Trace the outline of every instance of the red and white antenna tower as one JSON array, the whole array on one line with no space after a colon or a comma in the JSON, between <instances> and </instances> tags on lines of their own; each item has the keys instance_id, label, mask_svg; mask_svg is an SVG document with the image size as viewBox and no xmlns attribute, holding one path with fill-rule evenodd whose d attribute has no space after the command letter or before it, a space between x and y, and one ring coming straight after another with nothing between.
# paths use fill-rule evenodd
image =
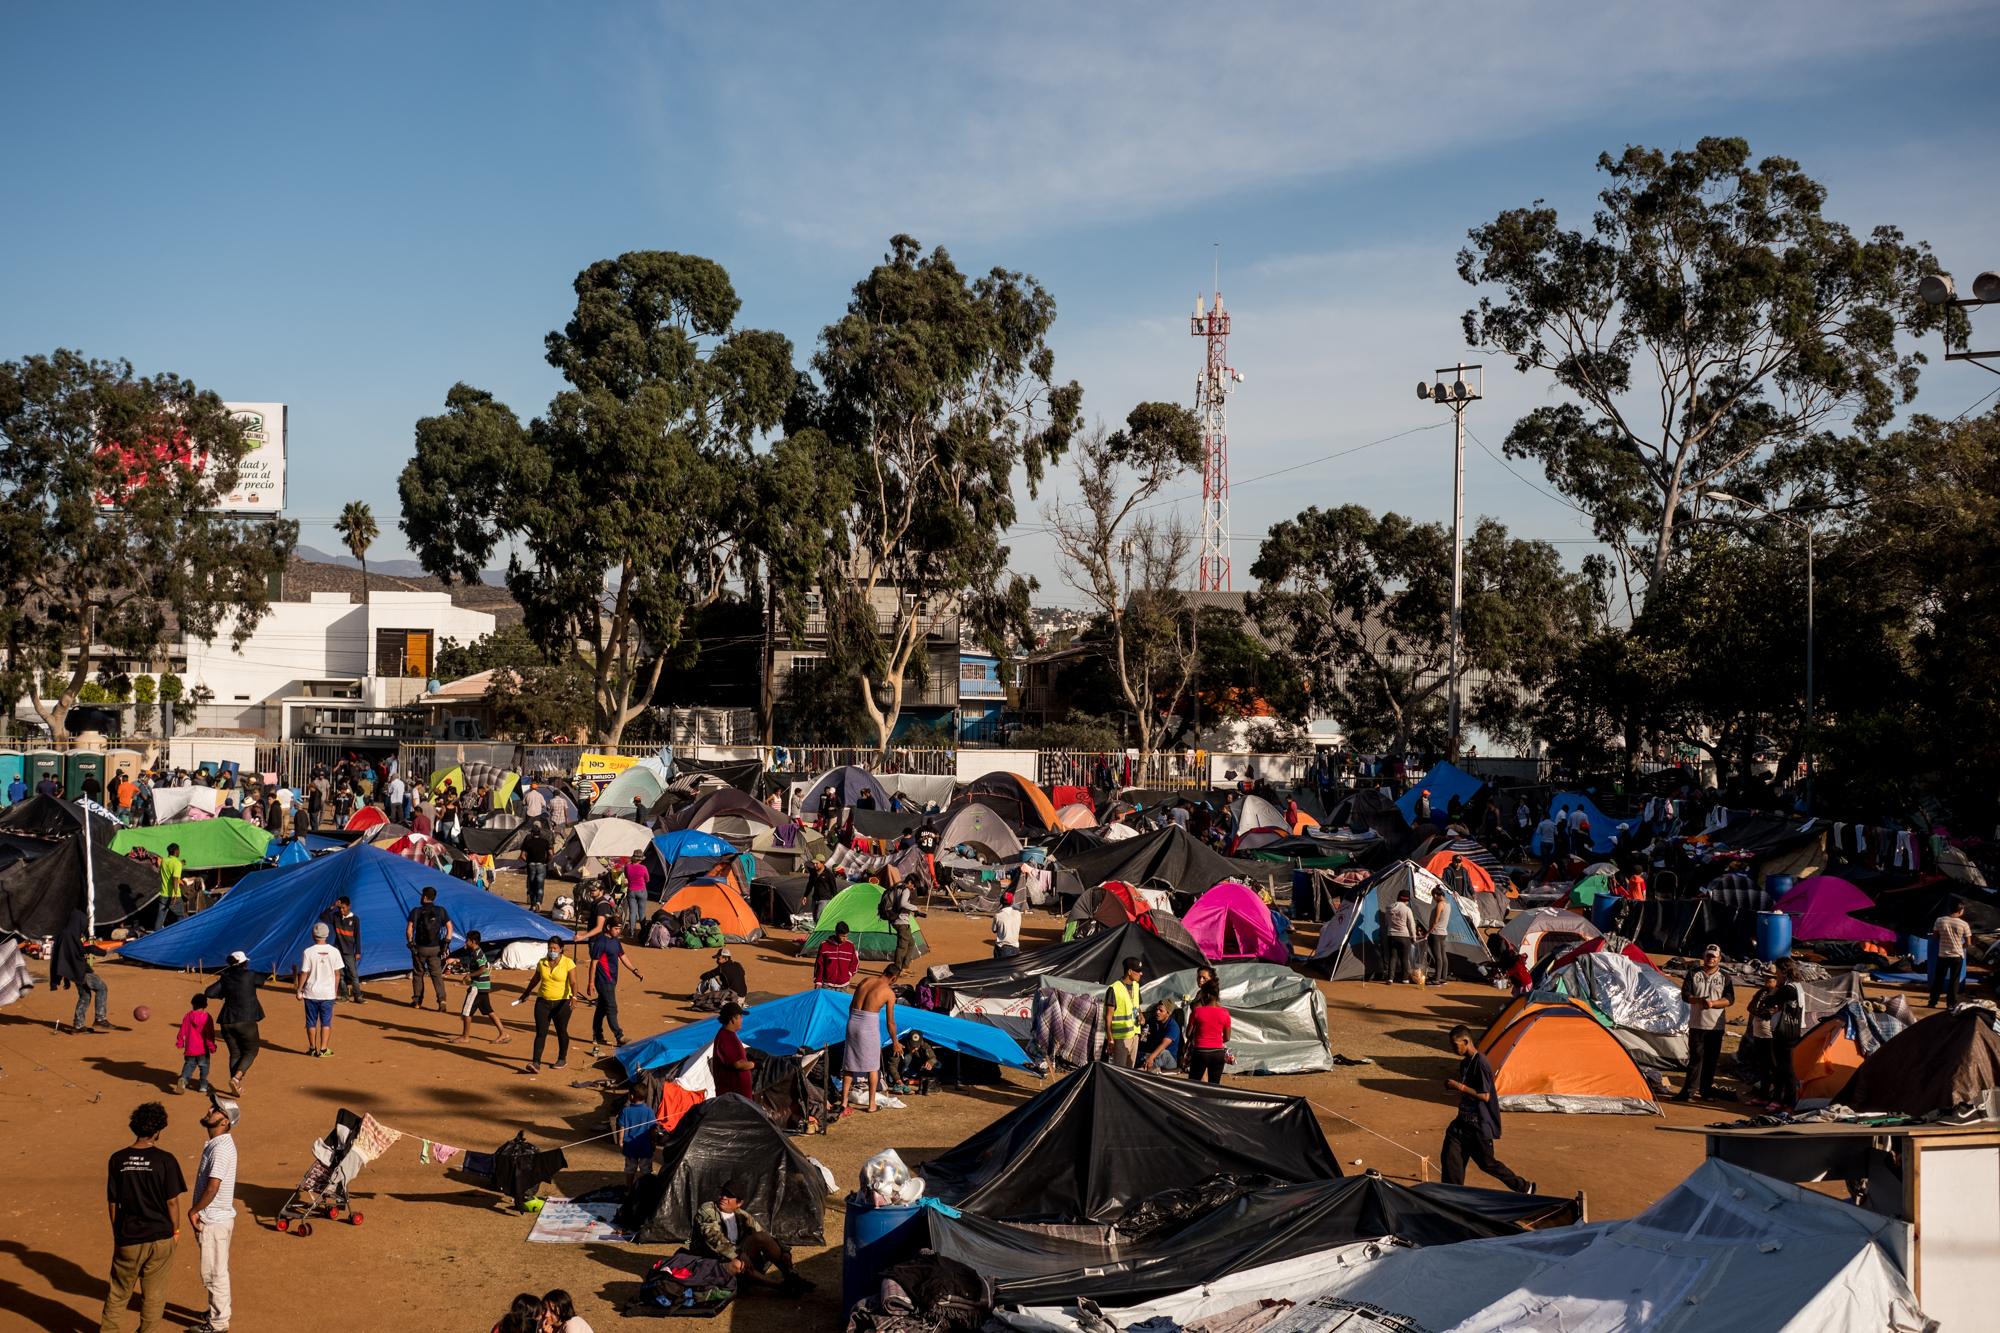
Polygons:
<instances>
[{"instance_id":1,"label":"red and white antenna tower","mask_svg":"<svg viewBox=\"0 0 2000 1333\"><path fill-rule=\"evenodd\" d=\"M1219 287L1219 264L1211 308L1198 292L1191 322L1191 335L1205 339L1206 354L1205 367L1197 382L1195 411L1202 425L1204 451L1201 546L1197 572L1197 591L1229 591L1231 582L1229 493L1226 408L1227 396L1244 377L1228 365L1227 345L1230 323Z\"/></svg>"}]
</instances>

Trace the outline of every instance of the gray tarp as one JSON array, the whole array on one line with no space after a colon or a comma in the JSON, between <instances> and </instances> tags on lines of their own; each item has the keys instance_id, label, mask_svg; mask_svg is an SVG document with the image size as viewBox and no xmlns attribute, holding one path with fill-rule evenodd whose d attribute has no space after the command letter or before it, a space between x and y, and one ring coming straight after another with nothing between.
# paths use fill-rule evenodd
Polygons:
<instances>
[{"instance_id":1,"label":"gray tarp","mask_svg":"<svg viewBox=\"0 0 2000 1333\"><path fill-rule=\"evenodd\" d=\"M1687 1066L1689 1011L1677 980L1608 949L1579 956L1547 979L1549 984L1586 1001L1610 1022L1613 1033L1643 1069L1680 1070Z\"/></svg>"},{"instance_id":2,"label":"gray tarp","mask_svg":"<svg viewBox=\"0 0 2000 1333\"><path fill-rule=\"evenodd\" d=\"M1310 979L1277 964L1249 962L1217 965L1222 1001L1233 1021L1228 1047L1234 1057L1229 1073L1293 1074L1332 1069L1325 999ZM1195 971L1189 970L1161 975L1142 984L1142 1001L1149 1005L1162 997L1183 1004L1195 991ZM1041 985L1046 989L1102 995L1104 985L1045 976Z\"/></svg>"}]
</instances>

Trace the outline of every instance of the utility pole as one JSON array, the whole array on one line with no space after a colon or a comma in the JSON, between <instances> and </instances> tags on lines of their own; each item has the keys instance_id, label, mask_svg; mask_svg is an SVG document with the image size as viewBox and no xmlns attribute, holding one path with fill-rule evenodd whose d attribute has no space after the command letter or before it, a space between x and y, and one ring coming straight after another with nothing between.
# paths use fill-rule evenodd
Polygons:
<instances>
[{"instance_id":1,"label":"utility pole","mask_svg":"<svg viewBox=\"0 0 2000 1333\"><path fill-rule=\"evenodd\" d=\"M1459 757L1461 740L1461 683L1463 640L1463 566L1464 544L1465 408L1483 397L1483 366L1460 364L1450 368L1438 368L1435 383L1419 382L1417 396L1449 408L1454 415L1455 434L1453 498L1453 540L1450 639L1448 674L1448 731L1446 759L1454 761ZM1453 377L1448 383L1444 377L1448 372Z\"/></svg>"}]
</instances>

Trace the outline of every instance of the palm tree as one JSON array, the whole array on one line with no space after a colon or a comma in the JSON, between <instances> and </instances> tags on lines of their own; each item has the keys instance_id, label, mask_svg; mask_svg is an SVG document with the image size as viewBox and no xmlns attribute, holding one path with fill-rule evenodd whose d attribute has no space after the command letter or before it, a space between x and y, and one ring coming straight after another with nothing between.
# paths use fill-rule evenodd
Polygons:
<instances>
[{"instance_id":1,"label":"palm tree","mask_svg":"<svg viewBox=\"0 0 2000 1333\"><path fill-rule=\"evenodd\" d=\"M379 528L367 503L359 500L346 503L334 526L334 530L349 552L360 564L363 576L364 604L370 594L365 552L379 535Z\"/></svg>"}]
</instances>

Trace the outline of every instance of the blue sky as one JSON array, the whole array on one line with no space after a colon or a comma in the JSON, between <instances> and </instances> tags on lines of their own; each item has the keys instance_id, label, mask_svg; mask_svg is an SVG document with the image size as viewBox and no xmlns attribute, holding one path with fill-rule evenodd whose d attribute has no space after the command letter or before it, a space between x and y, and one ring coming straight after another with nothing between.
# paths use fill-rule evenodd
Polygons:
<instances>
[{"instance_id":1,"label":"blue sky","mask_svg":"<svg viewBox=\"0 0 2000 1333\"><path fill-rule=\"evenodd\" d=\"M948 247L964 268L1002 265L1035 273L1058 299L1058 371L1085 384L1087 413L1114 421L1141 398L1189 400L1200 354L1184 319L1219 242L1242 385L1230 409L1238 586L1263 527L1307 505L1349 502L1449 518L1448 415L1414 398L1417 378L1465 354L1457 320L1473 297L1451 266L1467 227L1542 197L1580 225L1597 186L1596 153L1729 132L1801 163L1831 188L1830 214L1859 228L1887 221L1932 244L1961 279L2000 262L2000 182L1993 145L2000 10L1987 3L1807 4L1305 6L1297 5L374 5L219 7L37 6L15 11L0 94L8 200L0 256L0 357L66 346L185 374L230 398L290 403L290 511L319 548L342 501L368 499L384 521L379 556L402 554L394 486L415 422L463 378L532 416L556 387L540 339L565 318L577 269L630 248L672 248L715 257L734 275L746 323L787 332L801 358L896 230ZM1473 447L1467 505L1581 557L1589 542L1567 507ZM1495 365L1471 427L1493 449L1545 386ZM1924 378L1921 409L1953 416L1996 384L1974 367L1937 367ZM1055 581L1047 537L1024 530L1015 549L1052 604L1077 601Z\"/></svg>"}]
</instances>

